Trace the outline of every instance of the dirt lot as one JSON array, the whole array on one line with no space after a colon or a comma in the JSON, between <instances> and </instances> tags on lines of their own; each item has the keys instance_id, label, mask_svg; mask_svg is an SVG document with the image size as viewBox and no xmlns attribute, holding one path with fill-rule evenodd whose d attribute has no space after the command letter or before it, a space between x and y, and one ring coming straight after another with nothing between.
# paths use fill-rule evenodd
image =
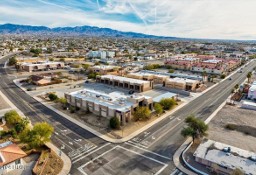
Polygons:
<instances>
[{"instance_id":1,"label":"dirt lot","mask_svg":"<svg viewBox=\"0 0 256 175\"><path fill-rule=\"evenodd\" d=\"M0 96L0 110L11 108L7 103L7 101L6 103L1 95Z\"/></svg>"},{"instance_id":2,"label":"dirt lot","mask_svg":"<svg viewBox=\"0 0 256 175\"><path fill-rule=\"evenodd\" d=\"M256 148L255 144L256 142L256 138L242 132L239 132L235 130L229 130L224 127L228 124L243 125L245 129L248 126L255 128L256 128L256 111L238 108L238 107L226 105L212 120L209 125L209 132L208 138L216 141L225 143L243 149L254 152L256 152Z\"/></svg>"}]
</instances>

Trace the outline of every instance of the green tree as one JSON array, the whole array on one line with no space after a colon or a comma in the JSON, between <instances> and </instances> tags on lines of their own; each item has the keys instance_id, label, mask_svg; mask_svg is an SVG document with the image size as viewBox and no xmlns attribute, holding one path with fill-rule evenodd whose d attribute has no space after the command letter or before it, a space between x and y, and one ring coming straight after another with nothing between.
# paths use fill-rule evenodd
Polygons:
<instances>
[{"instance_id":1,"label":"green tree","mask_svg":"<svg viewBox=\"0 0 256 175\"><path fill-rule=\"evenodd\" d=\"M47 142L49 142L52 134L54 130L52 126L45 122L41 122L43 123L36 123L32 129L27 128L22 131L19 135L19 138L22 143L26 143L27 144L32 148L37 148L42 146Z\"/></svg>"},{"instance_id":2,"label":"green tree","mask_svg":"<svg viewBox=\"0 0 256 175\"><path fill-rule=\"evenodd\" d=\"M54 59L53 58L49 58L49 61L54 61Z\"/></svg>"},{"instance_id":3,"label":"green tree","mask_svg":"<svg viewBox=\"0 0 256 175\"><path fill-rule=\"evenodd\" d=\"M173 69L169 69L168 73L169 72L170 73L174 73L176 71Z\"/></svg>"},{"instance_id":4,"label":"green tree","mask_svg":"<svg viewBox=\"0 0 256 175\"><path fill-rule=\"evenodd\" d=\"M208 125L205 124L204 121L201 120L192 115L188 116L185 120L185 122L188 126L187 127L182 129L181 134L181 135L185 137L190 136L192 137L193 141L196 139L203 137L203 136L207 135Z\"/></svg>"},{"instance_id":5,"label":"green tree","mask_svg":"<svg viewBox=\"0 0 256 175\"><path fill-rule=\"evenodd\" d=\"M116 117L112 117L109 122L111 128L114 129L120 129L120 122L118 118Z\"/></svg>"},{"instance_id":6,"label":"green tree","mask_svg":"<svg viewBox=\"0 0 256 175\"><path fill-rule=\"evenodd\" d=\"M58 96L57 95L53 93L49 93L48 96L48 98L52 101L54 101L58 99Z\"/></svg>"},{"instance_id":7,"label":"green tree","mask_svg":"<svg viewBox=\"0 0 256 175\"><path fill-rule=\"evenodd\" d=\"M162 98L160 102L159 102L161 106L162 106L164 110L168 110L172 108L176 103L175 99L171 98L163 98L163 100Z\"/></svg>"},{"instance_id":8,"label":"green tree","mask_svg":"<svg viewBox=\"0 0 256 175\"><path fill-rule=\"evenodd\" d=\"M21 133L28 125L29 124L29 120L26 118L25 118L21 119L22 120L18 123L16 123L14 127L17 133Z\"/></svg>"},{"instance_id":9,"label":"green tree","mask_svg":"<svg viewBox=\"0 0 256 175\"><path fill-rule=\"evenodd\" d=\"M88 64L84 64L82 65L84 70L86 70L91 66Z\"/></svg>"},{"instance_id":10,"label":"green tree","mask_svg":"<svg viewBox=\"0 0 256 175\"><path fill-rule=\"evenodd\" d=\"M4 115L5 121L6 119L7 124L14 125L17 123L21 122L22 118L21 117L15 110L13 110L6 112Z\"/></svg>"},{"instance_id":11,"label":"green tree","mask_svg":"<svg viewBox=\"0 0 256 175\"><path fill-rule=\"evenodd\" d=\"M95 65L100 65L100 63L99 62L95 62L94 66Z\"/></svg>"},{"instance_id":12,"label":"green tree","mask_svg":"<svg viewBox=\"0 0 256 175\"><path fill-rule=\"evenodd\" d=\"M11 66L15 65L17 62L17 61L16 57L13 57L9 59L8 65Z\"/></svg>"},{"instance_id":13,"label":"green tree","mask_svg":"<svg viewBox=\"0 0 256 175\"><path fill-rule=\"evenodd\" d=\"M236 84L234 87L235 91L236 90L239 88L239 84Z\"/></svg>"},{"instance_id":14,"label":"green tree","mask_svg":"<svg viewBox=\"0 0 256 175\"><path fill-rule=\"evenodd\" d=\"M252 72L248 72L247 76L248 82L249 83L252 76Z\"/></svg>"},{"instance_id":15,"label":"green tree","mask_svg":"<svg viewBox=\"0 0 256 175\"><path fill-rule=\"evenodd\" d=\"M221 74L220 78L223 79L227 76L225 74Z\"/></svg>"},{"instance_id":16,"label":"green tree","mask_svg":"<svg viewBox=\"0 0 256 175\"><path fill-rule=\"evenodd\" d=\"M63 106L61 107L66 107L67 105L67 99L62 97L58 99L58 102Z\"/></svg>"},{"instance_id":17,"label":"green tree","mask_svg":"<svg viewBox=\"0 0 256 175\"><path fill-rule=\"evenodd\" d=\"M88 75L88 79L96 79L97 75L100 75L98 73L94 72L93 72Z\"/></svg>"},{"instance_id":18,"label":"green tree","mask_svg":"<svg viewBox=\"0 0 256 175\"><path fill-rule=\"evenodd\" d=\"M64 62L65 62L65 58L60 58L59 61Z\"/></svg>"},{"instance_id":19,"label":"green tree","mask_svg":"<svg viewBox=\"0 0 256 175\"><path fill-rule=\"evenodd\" d=\"M137 107L136 111L133 113L133 116L135 121L142 120L146 120L150 118L150 116L151 112L148 107Z\"/></svg>"},{"instance_id":20,"label":"green tree","mask_svg":"<svg viewBox=\"0 0 256 175\"><path fill-rule=\"evenodd\" d=\"M157 114L162 114L163 112L163 107L160 105L162 104L156 103L154 104L154 108Z\"/></svg>"}]
</instances>

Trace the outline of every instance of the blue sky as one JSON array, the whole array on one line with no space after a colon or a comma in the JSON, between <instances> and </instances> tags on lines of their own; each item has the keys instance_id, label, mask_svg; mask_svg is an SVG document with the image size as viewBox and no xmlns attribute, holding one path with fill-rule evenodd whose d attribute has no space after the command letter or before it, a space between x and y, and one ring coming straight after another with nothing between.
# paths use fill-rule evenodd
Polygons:
<instances>
[{"instance_id":1,"label":"blue sky","mask_svg":"<svg viewBox=\"0 0 256 175\"><path fill-rule=\"evenodd\" d=\"M200 38L229 39L256 39L256 15L255 10L256 4L256 0L227 0L0 0L0 24L9 23L35 25L42 25L50 27L88 25L102 27L107 27L123 31L131 31L157 35L181 37Z\"/></svg>"}]
</instances>

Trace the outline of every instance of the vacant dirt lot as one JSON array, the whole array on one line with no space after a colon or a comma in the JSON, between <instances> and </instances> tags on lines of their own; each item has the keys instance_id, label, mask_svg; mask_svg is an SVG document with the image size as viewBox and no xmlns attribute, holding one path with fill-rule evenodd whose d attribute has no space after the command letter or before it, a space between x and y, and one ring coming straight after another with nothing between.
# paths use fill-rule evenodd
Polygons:
<instances>
[{"instance_id":1,"label":"vacant dirt lot","mask_svg":"<svg viewBox=\"0 0 256 175\"><path fill-rule=\"evenodd\" d=\"M232 124L248 126L255 128L256 128L256 111L243 109L233 106L226 105L223 109L219 112L218 113L210 123L209 126L209 132L208 138L217 141L232 145L233 146L250 151L255 152L256 152L256 147L255 145L256 141L256 137L253 137L247 134L233 130L229 130L224 127L228 124Z\"/></svg>"},{"instance_id":2,"label":"vacant dirt lot","mask_svg":"<svg viewBox=\"0 0 256 175\"><path fill-rule=\"evenodd\" d=\"M8 102L5 102L5 101L1 95L0 96L0 110L7 109L11 107L6 103Z\"/></svg>"}]
</instances>

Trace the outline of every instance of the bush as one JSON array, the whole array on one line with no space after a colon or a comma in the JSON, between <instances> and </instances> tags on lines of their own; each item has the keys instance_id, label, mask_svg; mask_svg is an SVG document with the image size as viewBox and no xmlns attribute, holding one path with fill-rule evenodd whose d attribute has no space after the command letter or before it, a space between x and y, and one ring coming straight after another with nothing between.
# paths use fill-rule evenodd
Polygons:
<instances>
[{"instance_id":1,"label":"bush","mask_svg":"<svg viewBox=\"0 0 256 175\"><path fill-rule=\"evenodd\" d=\"M15 65L17 63L17 59L14 57L13 57L9 59L8 65L11 66Z\"/></svg>"},{"instance_id":2,"label":"bush","mask_svg":"<svg viewBox=\"0 0 256 175\"><path fill-rule=\"evenodd\" d=\"M235 130L236 129L236 125L232 124L228 124L224 127L227 129L231 130Z\"/></svg>"},{"instance_id":3,"label":"bush","mask_svg":"<svg viewBox=\"0 0 256 175\"><path fill-rule=\"evenodd\" d=\"M96 79L96 76L100 74L94 72L92 73L91 73L88 75L88 79Z\"/></svg>"},{"instance_id":4,"label":"bush","mask_svg":"<svg viewBox=\"0 0 256 175\"><path fill-rule=\"evenodd\" d=\"M112 117L109 122L111 128L114 129L120 129L120 122L118 118L116 117Z\"/></svg>"},{"instance_id":5,"label":"bush","mask_svg":"<svg viewBox=\"0 0 256 175\"><path fill-rule=\"evenodd\" d=\"M169 69L168 73L169 72L170 73L174 73L174 70L173 69Z\"/></svg>"},{"instance_id":6,"label":"bush","mask_svg":"<svg viewBox=\"0 0 256 175\"><path fill-rule=\"evenodd\" d=\"M161 106L162 106L164 110L168 110L172 108L176 103L175 99L171 98L164 98L159 102Z\"/></svg>"},{"instance_id":7,"label":"bush","mask_svg":"<svg viewBox=\"0 0 256 175\"><path fill-rule=\"evenodd\" d=\"M135 121L142 120L146 120L150 118L151 111L147 108L149 107L138 107L134 113L133 114L134 119Z\"/></svg>"},{"instance_id":8,"label":"bush","mask_svg":"<svg viewBox=\"0 0 256 175\"><path fill-rule=\"evenodd\" d=\"M54 101L58 99L58 96L56 94L52 93L51 92L48 96L48 98L52 101Z\"/></svg>"},{"instance_id":9,"label":"bush","mask_svg":"<svg viewBox=\"0 0 256 175\"><path fill-rule=\"evenodd\" d=\"M150 70L155 69L162 67L158 64L150 64L146 66L144 66L145 71L146 70Z\"/></svg>"},{"instance_id":10,"label":"bush","mask_svg":"<svg viewBox=\"0 0 256 175\"><path fill-rule=\"evenodd\" d=\"M70 113L75 113L75 109L72 105L70 108Z\"/></svg>"},{"instance_id":11,"label":"bush","mask_svg":"<svg viewBox=\"0 0 256 175\"><path fill-rule=\"evenodd\" d=\"M159 114L163 113L163 106L162 108L161 104L157 103L155 103L154 108L157 114Z\"/></svg>"},{"instance_id":12,"label":"bush","mask_svg":"<svg viewBox=\"0 0 256 175\"><path fill-rule=\"evenodd\" d=\"M223 74L219 77L222 79L223 79L227 76L224 74Z\"/></svg>"}]
</instances>

